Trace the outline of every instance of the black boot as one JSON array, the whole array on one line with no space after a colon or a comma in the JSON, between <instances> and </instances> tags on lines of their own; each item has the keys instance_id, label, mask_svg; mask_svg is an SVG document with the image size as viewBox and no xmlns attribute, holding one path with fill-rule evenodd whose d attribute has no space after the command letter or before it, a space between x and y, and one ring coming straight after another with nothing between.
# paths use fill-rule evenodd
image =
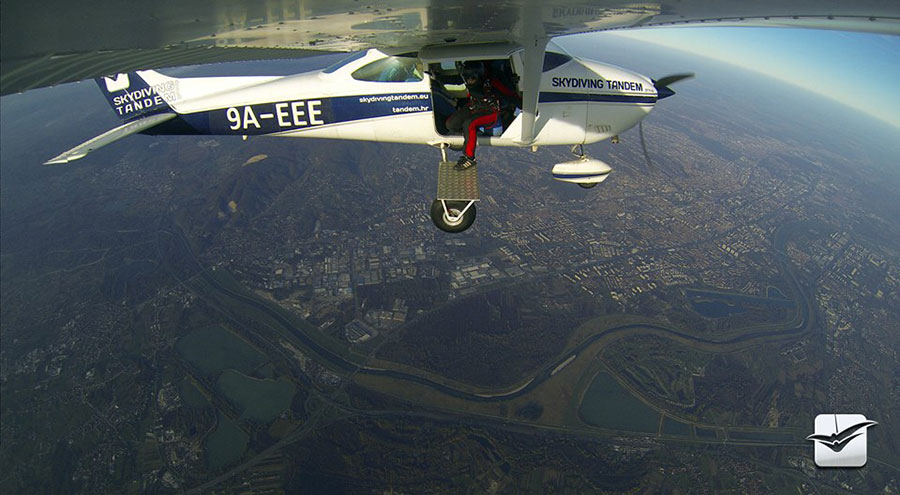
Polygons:
<instances>
[{"instance_id":1,"label":"black boot","mask_svg":"<svg viewBox=\"0 0 900 495\"><path fill-rule=\"evenodd\" d=\"M459 158L456 164L456 168L459 170L465 170L478 164L474 157L471 158L464 155Z\"/></svg>"}]
</instances>

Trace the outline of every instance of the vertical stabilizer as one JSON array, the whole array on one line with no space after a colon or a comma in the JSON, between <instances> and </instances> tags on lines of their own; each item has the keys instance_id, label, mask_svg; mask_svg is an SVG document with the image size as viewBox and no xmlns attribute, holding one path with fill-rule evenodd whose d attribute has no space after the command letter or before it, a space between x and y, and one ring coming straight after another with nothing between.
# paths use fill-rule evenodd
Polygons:
<instances>
[{"instance_id":1,"label":"vertical stabilizer","mask_svg":"<svg viewBox=\"0 0 900 495\"><path fill-rule=\"evenodd\" d=\"M96 78L97 83L109 103L121 120L130 121L150 115L165 112L174 112L170 104L180 99L178 79L165 76L152 70L131 72Z\"/></svg>"}]
</instances>

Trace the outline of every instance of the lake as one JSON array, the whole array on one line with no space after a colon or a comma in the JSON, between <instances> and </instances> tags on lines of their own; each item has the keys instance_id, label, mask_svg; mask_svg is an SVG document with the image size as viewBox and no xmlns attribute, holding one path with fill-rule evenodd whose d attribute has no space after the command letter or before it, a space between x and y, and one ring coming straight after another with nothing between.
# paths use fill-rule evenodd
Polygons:
<instances>
[{"instance_id":1,"label":"lake","mask_svg":"<svg viewBox=\"0 0 900 495\"><path fill-rule=\"evenodd\" d=\"M235 369L244 373L249 374L260 364L267 361L266 357L254 347L230 331L220 326L211 326L193 330L178 340L176 347L180 355L210 378L225 369Z\"/></svg>"},{"instance_id":2,"label":"lake","mask_svg":"<svg viewBox=\"0 0 900 495\"><path fill-rule=\"evenodd\" d=\"M663 426L662 433L667 435L690 436L691 434L691 426L688 424L674 419L668 416L666 416L663 421Z\"/></svg>"},{"instance_id":3,"label":"lake","mask_svg":"<svg viewBox=\"0 0 900 495\"><path fill-rule=\"evenodd\" d=\"M738 293L723 292L693 289L685 289L685 295L690 302L694 311L708 318L718 318L742 313L748 311L743 305L758 306L791 307L794 303L786 298L777 288L769 287L767 291L767 297L752 296Z\"/></svg>"},{"instance_id":4,"label":"lake","mask_svg":"<svg viewBox=\"0 0 900 495\"><path fill-rule=\"evenodd\" d=\"M588 424L602 428L617 430L653 433L657 432L660 417L659 413L635 397L623 387L607 372L600 372L595 376L584 397L579 409L579 413L582 419Z\"/></svg>"},{"instance_id":5,"label":"lake","mask_svg":"<svg viewBox=\"0 0 900 495\"><path fill-rule=\"evenodd\" d=\"M291 382L284 380L262 379L253 378L233 370L227 370L222 373L217 382L217 386L228 399L242 409L241 418L250 418L265 423L271 422L285 410L289 408L295 392L295 387Z\"/></svg>"},{"instance_id":6,"label":"lake","mask_svg":"<svg viewBox=\"0 0 900 495\"><path fill-rule=\"evenodd\" d=\"M208 468L213 471L223 468L240 460L248 444L249 438L235 423L220 413L218 413L218 425L215 431L207 437L204 445L206 451Z\"/></svg>"}]
</instances>

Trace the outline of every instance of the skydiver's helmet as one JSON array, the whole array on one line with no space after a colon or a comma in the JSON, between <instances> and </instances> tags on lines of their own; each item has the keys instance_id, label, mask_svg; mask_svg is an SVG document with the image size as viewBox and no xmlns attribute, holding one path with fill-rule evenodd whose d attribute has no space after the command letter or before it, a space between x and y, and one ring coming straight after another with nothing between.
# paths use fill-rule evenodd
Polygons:
<instances>
[{"instance_id":1,"label":"skydiver's helmet","mask_svg":"<svg viewBox=\"0 0 900 495\"><path fill-rule=\"evenodd\" d=\"M478 61L468 61L463 63L459 70L461 76L467 84L473 79L477 82L483 81L485 70L482 62Z\"/></svg>"}]
</instances>

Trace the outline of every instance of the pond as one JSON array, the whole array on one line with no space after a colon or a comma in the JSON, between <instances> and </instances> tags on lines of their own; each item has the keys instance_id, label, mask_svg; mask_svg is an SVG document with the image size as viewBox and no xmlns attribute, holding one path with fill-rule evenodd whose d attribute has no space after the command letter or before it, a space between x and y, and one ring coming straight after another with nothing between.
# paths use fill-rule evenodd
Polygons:
<instances>
[{"instance_id":1,"label":"pond","mask_svg":"<svg viewBox=\"0 0 900 495\"><path fill-rule=\"evenodd\" d=\"M241 417L253 419L265 423L272 421L284 411L289 408L295 392L295 387L291 382L284 380L260 379L253 378L233 370L223 372L217 382L217 386L229 400L240 407L242 411Z\"/></svg>"},{"instance_id":2,"label":"pond","mask_svg":"<svg viewBox=\"0 0 900 495\"><path fill-rule=\"evenodd\" d=\"M668 416L666 416L663 421L663 426L662 433L667 435L690 436L691 434L691 426L688 424L674 419Z\"/></svg>"},{"instance_id":3,"label":"pond","mask_svg":"<svg viewBox=\"0 0 900 495\"><path fill-rule=\"evenodd\" d=\"M213 471L223 468L240 460L248 444L249 436L233 422L219 412L218 417L218 425L215 431L205 440L205 446L208 468Z\"/></svg>"},{"instance_id":4,"label":"pond","mask_svg":"<svg viewBox=\"0 0 900 495\"><path fill-rule=\"evenodd\" d=\"M180 338L176 345L177 350L181 356L209 377L213 377L219 372L226 369L235 369L244 373L251 373L254 368L268 359L263 354L246 342L230 331L220 326L211 326L194 330Z\"/></svg>"},{"instance_id":5,"label":"pond","mask_svg":"<svg viewBox=\"0 0 900 495\"><path fill-rule=\"evenodd\" d=\"M582 401L579 411L581 418L590 425L608 429L653 433L657 432L660 417L659 413L635 397L623 387L607 372L600 372L595 376Z\"/></svg>"},{"instance_id":6,"label":"pond","mask_svg":"<svg viewBox=\"0 0 900 495\"><path fill-rule=\"evenodd\" d=\"M758 307L772 307L781 308L793 306L793 301L786 299L783 293L774 287L768 287L767 292L767 297L751 296L746 294L706 290L685 289L685 295L691 304L693 310L706 318L718 318L742 313L747 311L745 306Z\"/></svg>"}]
</instances>

